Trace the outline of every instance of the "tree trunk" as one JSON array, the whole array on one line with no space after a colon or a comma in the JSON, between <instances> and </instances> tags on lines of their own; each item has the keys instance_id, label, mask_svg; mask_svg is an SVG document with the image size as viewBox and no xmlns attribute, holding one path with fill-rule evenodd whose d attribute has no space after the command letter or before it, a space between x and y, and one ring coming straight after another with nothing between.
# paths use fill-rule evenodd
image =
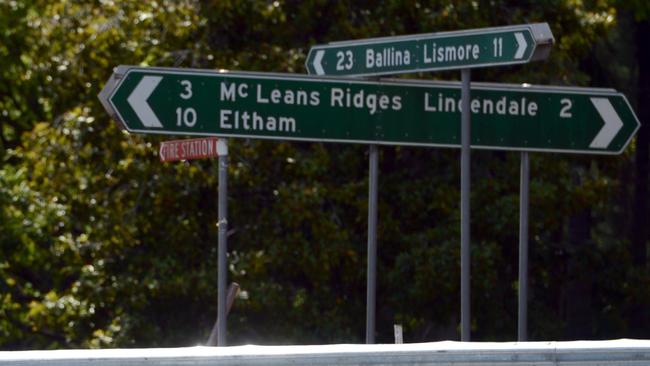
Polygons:
<instances>
[{"instance_id":1,"label":"tree trunk","mask_svg":"<svg viewBox=\"0 0 650 366\"><path fill-rule=\"evenodd\" d=\"M568 235L569 241L567 247L568 251L567 272L569 280L566 286L566 326L564 334L567 340L589 339L593 337L592 330L592 299L593 279L588 270L590 264L586 253L590 250L591 212L589 208L584 208L571 216L569 220ZM576 185L582 185L580 178L576 177Z\"/></svg>"}]
</instances>

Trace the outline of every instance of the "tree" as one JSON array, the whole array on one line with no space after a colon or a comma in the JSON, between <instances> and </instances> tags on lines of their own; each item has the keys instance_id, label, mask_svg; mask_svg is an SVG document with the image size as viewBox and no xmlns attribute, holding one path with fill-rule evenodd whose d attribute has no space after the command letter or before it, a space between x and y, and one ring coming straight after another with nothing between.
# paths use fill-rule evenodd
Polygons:
<instances>
[{"instance_id":1,"label":"tree","mask_svg":"<svg viewBox=\"0 0 650 366\"><path fill-rule=\"evenodd\" d=\"M101 2L81 4L62 2L22 2L0 16L0 25L7 25L1 53L20 48L22 57L6 61L0 85L18 85L0 91L0 107L10 111L3 118L4 164L0 170L0 283L1 295L0 344L7 348L39 348L190 345L206 340L216 313L216 178L214 162L200 161L181 164L161 164L156 154L157 137L127 135L115 127L95 97L116 64L200 67L263 71L303 72L305 53L311 44L339 40L543 21L549 21L557 40L548 62L472 72L475 80L588 85L590 76L581 60L590 58L589 46L612 29L613 9L608 3L587 4L555 0L518 6L506 1L451 2L335 2L315 1L221 1ZM311 143L231 140L229 278L240 283L244 292L228 320L233 343L304 343L361 342L363 333L367 187L366 146ZM458 152L450 149L387 147L381 149L379 235L378 341L391 341L392 323L404 323L407 342L457 337L459 254L458 245ZM590 324L606 324L588 334L595 337L626 330L617 322L627 302L611 297L621 276L608 262L612 257L625 262L627 253L620 229L610 221L615 214L608 204L617 196L629 155L620 159L545 155L532 158L531 219L531 328L535 339L567 338L566 283L581 271L597 268L593 279ZM513 153L481 151L473 154L473 298L475 339L496 340L513 339L516 328L516 222L518 202L518 155ZM585 233L578 238L568 229L570 217L586 211L590 220L574 225ZM434 78L457 78L457 72L434 74Z\"/></svg>"}]
</instances>

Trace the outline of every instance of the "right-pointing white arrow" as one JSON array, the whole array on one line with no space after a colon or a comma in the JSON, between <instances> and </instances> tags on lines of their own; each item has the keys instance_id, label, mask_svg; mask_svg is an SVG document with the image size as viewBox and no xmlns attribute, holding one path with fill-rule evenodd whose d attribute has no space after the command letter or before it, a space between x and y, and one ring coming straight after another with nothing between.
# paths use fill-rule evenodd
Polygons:
<instances>
[{"instance_id":1,"label":"right-pointing white arrow","mask_svg":"<svg viewBox=\"0 0 650 366\"><path fill-rule=\"evenodd\" d=\"M604 125L591 143L589 148L607 148L624 124L621 119L614 109L608 98L590 98L591 102L597 110L599 114L604 121Z\"/></svg>"},{"instance_id":2,"label":"right-pointing white arrow","mask_svg":"<svg viewBox=\"0 0 650 366\"><path fill-rule=\"evenodd\" d=\"M128 102L145 127L151 127L162 128L163 126L149 105L147 100L163 78L159 76L144 76L127 99Z\"/></svg>"},{"instance_id":3,"label":"right-pointing white arrow","mask_svg":"<svg viewBox=\"0 0 650 366\"><path fill-rule=\"evenodd\" d=\"M516 31L515 36L518 46L518 48L514 57L516 59L521 59L523 56L526 50L528 45L525 39L525 38L521 32L517 32Z\"/></svg>"},{"instance_id":4,"label":"right-pointing white arrow","mask_svg":"<svg viewBox=\"0 0 650 366\"><path fill-rule=\"evenodd\" d=\"M317 75L324 75L325 73L321 63L325 52L324 50L318 50L315 55L313 63L313 65Z\"/></svg>"}]
</instances>

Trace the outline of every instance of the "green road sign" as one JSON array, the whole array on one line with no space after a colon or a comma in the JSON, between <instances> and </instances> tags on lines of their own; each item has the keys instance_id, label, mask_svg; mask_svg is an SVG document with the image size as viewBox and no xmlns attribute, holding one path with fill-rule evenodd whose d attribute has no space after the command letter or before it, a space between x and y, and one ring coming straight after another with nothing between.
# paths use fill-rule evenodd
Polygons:
<instances>
[{"instance_id":1,"label":"green road sign","mask_svg":"<svg viewBox=\"0 0 650 366\"><path fill-rule=\"evenodd\" d=\"M120 66L99 96L104 106L128 131L149 134L192 135L375 144L458 147L460 142L460 83L396 80L365 81L353 79L301 76L289 74L219 72L206 70L151 68ZM625 97L611 89L544 87L473 83L470 105L472 116L472 147L489 149L614 154L621 153L639 127L639 123Z\"/></svg>"},{"instance_id":2,"label":"green road sign","mask_svg":"<svg viewBox=\"0 0 650 366\"><path fill-rule=\"evenodd\" d=\"M547 23L533 24L414 35L336 42L325 45L318 45L311 48L306 61L306 67L309 74L320 75L347 76L380 75L491 66L526 63L532 60L541 60L547 57L553 42L553 36Z\"/></svg>"}]
</instances>

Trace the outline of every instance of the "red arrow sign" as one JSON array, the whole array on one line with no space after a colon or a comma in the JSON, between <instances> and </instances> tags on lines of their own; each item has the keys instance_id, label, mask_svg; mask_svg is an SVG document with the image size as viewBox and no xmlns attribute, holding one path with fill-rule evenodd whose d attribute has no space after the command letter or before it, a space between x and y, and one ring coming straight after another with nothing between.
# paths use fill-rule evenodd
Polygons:
<instances>
[{"instance_id":1,"label":"red arrow sign","mask_svg":"<svg viewBox=\"0 0 650 366\"><path fill-rule=\"evenodd\" d=\"M213 137L203 138L166 141L161 143L159 153L161 161L166 162L183 160L187 160L207 158L217 157L219 155L218 150L218 139Z\"/></svg>"}]
</instances>

